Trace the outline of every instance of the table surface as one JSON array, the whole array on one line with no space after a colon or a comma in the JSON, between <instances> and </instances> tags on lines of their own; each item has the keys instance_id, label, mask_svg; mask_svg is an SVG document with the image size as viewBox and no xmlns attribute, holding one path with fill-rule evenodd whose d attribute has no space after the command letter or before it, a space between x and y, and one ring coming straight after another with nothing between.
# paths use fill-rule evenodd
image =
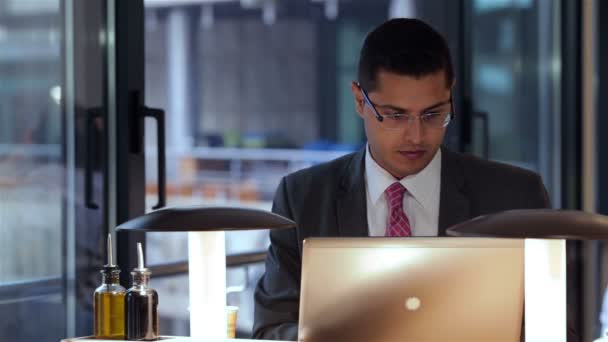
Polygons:
<instances>
[{"instance_id":1,"label":"table surface","mask_svg":"<svg viewBox=\"0 0 608 342\"><path fill-rule=\"evenodd\" d=\"M174 336L163 336L157 341L178 342L241 342L254 341L259 342L264 340L235 339L211 339L186 337ZM87 336L89 337L84 337L63 339L61 342L88 342L86 341L95 342L116 342L116 340L107 340L95 339L91 336Z\"/></svg>"}]
</instances>

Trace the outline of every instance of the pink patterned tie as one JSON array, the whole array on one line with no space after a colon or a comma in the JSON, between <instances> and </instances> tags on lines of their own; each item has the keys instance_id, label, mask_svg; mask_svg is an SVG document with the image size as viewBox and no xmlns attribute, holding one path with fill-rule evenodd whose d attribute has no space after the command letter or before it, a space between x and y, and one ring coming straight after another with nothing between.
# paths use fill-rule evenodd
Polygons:
<instances>
[{"instance_id":1,"label":"pink patterned tie","mask_svg":"<svg viewBox=\"0 0 608 342\"><path fill-rule=\"evenodd\" d=\"M403 198L406 190L401 183L395 182L388 187L385 192L389 206L389 214L386 235L388 237L400 237L411 236L411 229L409 221L403 210Z\"/></svg>"}]
</instances>

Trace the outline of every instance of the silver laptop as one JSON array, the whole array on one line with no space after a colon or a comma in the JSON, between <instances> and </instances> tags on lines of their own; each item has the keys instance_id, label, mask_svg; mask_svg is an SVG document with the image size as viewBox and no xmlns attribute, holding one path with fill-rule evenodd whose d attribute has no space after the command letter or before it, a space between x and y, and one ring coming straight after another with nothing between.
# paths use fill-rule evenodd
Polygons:
<instances>
[{"instance_id":1,"label":"silver laptop","mask_svg":"<svg viewBox=\"0 0 608 342\"><path fill-rule=\"evenodd\" d=\"M519 341L522 327L524 292L524 239L456 238L311 238L304 242L300 303L298 340L303 341Z\"/></svg>"}]
</instances>

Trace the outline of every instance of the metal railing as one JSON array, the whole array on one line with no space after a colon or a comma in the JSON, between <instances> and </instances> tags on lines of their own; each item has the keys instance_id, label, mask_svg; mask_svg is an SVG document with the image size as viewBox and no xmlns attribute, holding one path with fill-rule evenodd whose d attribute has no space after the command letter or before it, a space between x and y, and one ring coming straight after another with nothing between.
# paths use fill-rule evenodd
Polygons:
<instances>
[{"instance_id":1,"label":"metal railing","mask_svg":"<svg viewBox=\"0 0 608 342\"><path fill-rule=\"evenodd\" d=\"M62 293L64 284L62 277L48 277L33 280L21 281L0 284L0 305L17 302L28 301Z\"/></svg>"}]
</instances>

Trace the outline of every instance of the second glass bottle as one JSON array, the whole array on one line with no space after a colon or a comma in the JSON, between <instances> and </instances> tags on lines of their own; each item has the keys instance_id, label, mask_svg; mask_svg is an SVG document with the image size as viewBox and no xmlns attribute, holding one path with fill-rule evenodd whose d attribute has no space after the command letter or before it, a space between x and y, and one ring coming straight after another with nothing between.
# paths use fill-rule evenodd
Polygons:
<instances>
[{"instance_id":1,"label":"second glass bottle","mask_svg":"<svg viewBox=\"0 0 608 342\"><path fill-rule=\"evenodd\" d=\"M150 271L144 267L144 260L141 242L137 244L138 252L138 267L131 272L133 279L133 286L126 292L125 299L126 327L126 336L128 340L142 340L146 341L157 340L159 336L158 297L157 292L153 289L149 287Z\"/></svg>"}]
</instances>

